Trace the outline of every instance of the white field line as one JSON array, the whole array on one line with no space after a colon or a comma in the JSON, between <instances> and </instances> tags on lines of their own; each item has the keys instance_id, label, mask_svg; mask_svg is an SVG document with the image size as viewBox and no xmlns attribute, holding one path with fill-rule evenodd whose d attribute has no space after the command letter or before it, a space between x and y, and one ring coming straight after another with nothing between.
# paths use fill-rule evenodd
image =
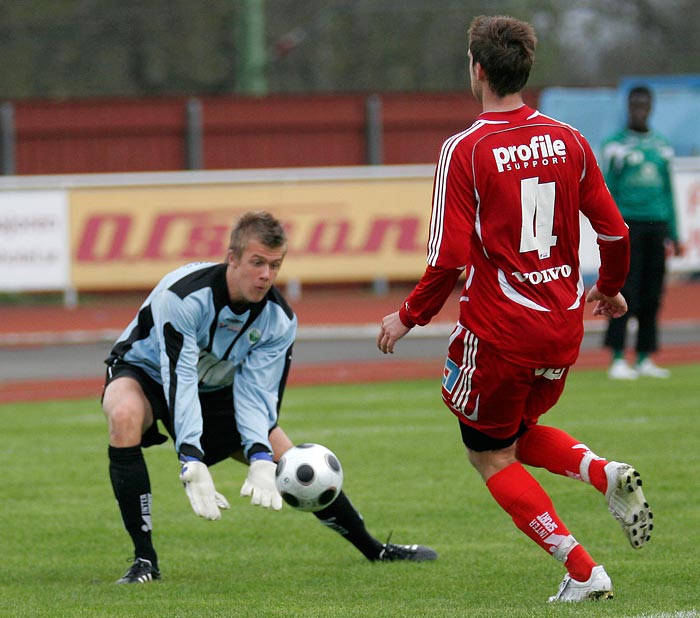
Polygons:
<instances>
[{"instance_id":1,"label":"white field line","mask_svg":"<svg viewBox=\"0 0 700 618\"><path fill-rule=\"evenodd\" d=\"M630 616L630 618L700 618L700 613L693 609L677 612L662 612L659 614L638 614L634 616Z\"/></svg>"}]
</instances>

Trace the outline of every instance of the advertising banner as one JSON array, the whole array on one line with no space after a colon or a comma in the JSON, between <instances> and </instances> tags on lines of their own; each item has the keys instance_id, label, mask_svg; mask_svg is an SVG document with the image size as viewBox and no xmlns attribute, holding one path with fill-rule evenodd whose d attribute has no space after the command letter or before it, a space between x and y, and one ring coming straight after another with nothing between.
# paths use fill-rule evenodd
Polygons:
<instances>
[{"instance_id":1,"label":"advertising banner","mask_svg":"<svg viewBox=\"0 0 700 618\"><path fill-rule=\"evenodd\" d=\"M681 242L685 245L685 254L681 257L675 257L670 260L670 266L672 270L683 271L700 272L700 158L691 158L675 159L673 179L677 218L677 225Z\"/></svg>"},{"instance_id":2,"label":"advertising banner","mask_svg":"<svg viewBox=\"0 0 700 618\"><path fill-rule=\"evenodd\" d=\"M278 216L288 230L289 250L279 281L305 284L339 282L416 281L424 271L432 195L432 166L415 166L404 169L374 168L273 172L253 174L204 172L187 174L113 175L103 178L91 177L57 189L47 185L0 190L0 290L76 289L80 291L148 289L167 272L187 262L224 260L232 225L243 212L254 209L267 210ZM672 272L700 272L700 158L677 160L673 169L679 227L687 254L669 261ZM582 216L581 267L588 280L595 276L599 264L595 233Z\"/></svg>"},{"instance_id":3,"label":"advertising banner","mask_svg":"<svg viewBox=\"0 0 700 618\"><path fill-rule=\"evenodd\" d=\"M426 247L431 204L432 175L423 177L310 180L282 182L195 184L172 186L130 186L103 188L76 188L71 193L71 243L73 250L73 282L77 289L121 289L150 287L166 272L188 262L201 261L222 261L227 251L230 229L237 218L247 210L268 210L282 221L288 233L289 249L280 277L281 282L295 280L304 283L417 279L425 269Z\"/></svg>"},{"instance_id":4,"label":"advertising banner","mask_svg":"<svg viewBox=\"0 0 700 618\"><path fill-rule=\"evenodd\" d=\"M70 286L70 254L68 236L68 209L66 192L58 189L37 190L0 190L0 290L12 292L62 290Z\"/></svg>"}]
</instances>

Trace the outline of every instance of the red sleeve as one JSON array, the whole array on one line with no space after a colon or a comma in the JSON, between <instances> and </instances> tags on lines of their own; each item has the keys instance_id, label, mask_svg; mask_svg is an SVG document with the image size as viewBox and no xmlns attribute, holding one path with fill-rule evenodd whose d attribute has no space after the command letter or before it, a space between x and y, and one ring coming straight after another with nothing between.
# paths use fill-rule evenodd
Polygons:
<instances>
[{"instance_id":1,"label":"red sleeve","mask_svg":"<svg viewBox=\"0 0 700 618\"><path fill-rule=\"evenodd\" d=\"M399 310L399 316L403 324L410 328L416 325L425 325L438 313L452 292L462 272L462 269L442 269L428 266L421 279Z\"/></svg>"},{"instance_id":2,"label":"red sleeve","mask_svg":"<svg viewBox=\"0 0 700 618\"><path fill-rule=\"evenodd\" d=\"M596 233L600 256L599 278L596 284L599 291L606 296L615 296L623 286L629 269L630 252L629 231L606 185L596 160L587 141L580 137L586 160L585 175L581 182L580 199L581 211L589 220Z\"/></svg>"},{"instance_id":3,"label":"red sleeve","mask_svg":"<svg viewBox=\"0 0 700 618\"><path fill-rule=\"evenodd\" d=\"M607 241L599 237L598 241L601 263L599 270L599 276L596 286L601 293L606 296L611 297L615 296L620 290L625 281L629 269L630 257L630 247L628 235L625 235L624 239L612 241Z\"/></svg>"},{"instance_id":4,"label":"red sleeve","mask_svg":"<svg viewBox=\"0 0 700 618\"><path fill-rule=\"evenodd\" d=\"M442 149L434 180L427 262L431 266L444 269L463 268L469 261L469 243L464 241L471 237L474 226L476 208L471 167L467 162L471 152L468 144L462 143L450 148L451 140L447 140Z\"/></svg>"}]
</instances>

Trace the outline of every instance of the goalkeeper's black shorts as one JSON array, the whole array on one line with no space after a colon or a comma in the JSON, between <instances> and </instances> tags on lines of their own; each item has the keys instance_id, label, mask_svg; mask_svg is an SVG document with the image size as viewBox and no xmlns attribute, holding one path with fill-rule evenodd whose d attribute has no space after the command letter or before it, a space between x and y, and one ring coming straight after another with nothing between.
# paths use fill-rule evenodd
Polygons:
<instances>
[{"instance_id":1,"label":"goalkeeper's black shorts","mask_svg":"<svg viewBox=\"0 0 700 618\"><path fill-rule=\"evenodd\" d=\"M204 463L209 466L242 452L242 441L235 422L232 389L228 388L210 392L200 392L199 397L202 410L203 430L201 441L202 448L205 454ZM154 380L141 368L118 359L111 359L106 372L105 386L118 377L130 377L138 382L151 406L155 421L143 434L141 446L146 447L164 443L168 438L159 430L159 422L174 440L173 421L167 404L162 385Z\"/></svg>"}]
</instances>

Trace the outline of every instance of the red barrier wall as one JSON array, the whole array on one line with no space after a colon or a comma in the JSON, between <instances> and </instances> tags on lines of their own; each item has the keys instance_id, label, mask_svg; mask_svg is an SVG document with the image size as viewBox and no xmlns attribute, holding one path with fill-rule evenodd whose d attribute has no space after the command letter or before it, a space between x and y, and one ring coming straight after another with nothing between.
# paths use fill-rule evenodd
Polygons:
<instances>
[{"instance_id":1,"label":"red barrier wall","mask_svg":"<svg viewBox=\"0 0 700 618\"><path fill-rule=\"evenodd\" d=\"M255 99L203 99L204 137L204 164L207 169L212 169L355 165L364 163L365 135L365 98L361 96L328 96L310 97L275 97Z\"/></svg>"},{"instance_id":2,"label":"red barrier wall","mask_svg":"<svg viewBox=\"0 0 700 618\"><path fill-rule=\"evenodd\" d=\"M187 97L140 99L97 99L58 101L14 101L14 171L18 174L63 174L183 170L187 168ZM367 163L367 94L323 95L273 96L261 98L225 97L201 97L202 122L201 133L202 169L228 169L363 165ZM440 146L446 137L468 126L479 112L479 105L468 91L451 93L380 94L383 164L431 163L437 159ZM536 104L537 95L530 92L529 103Z\"/></svg>"},{"instance_id":3,"label":"red barrier wall","mask_svg":"<svg viewBox=\"0 0 700 618\"><path fill-rule=\"evenodd\" d=\"M137 100L116 99L57 102L20 102L15 105L16 174L61 174L72 173L182 170L185 163L184 139L185 131L185 100L171 99Z\"/></svg>"}]
</instances>

